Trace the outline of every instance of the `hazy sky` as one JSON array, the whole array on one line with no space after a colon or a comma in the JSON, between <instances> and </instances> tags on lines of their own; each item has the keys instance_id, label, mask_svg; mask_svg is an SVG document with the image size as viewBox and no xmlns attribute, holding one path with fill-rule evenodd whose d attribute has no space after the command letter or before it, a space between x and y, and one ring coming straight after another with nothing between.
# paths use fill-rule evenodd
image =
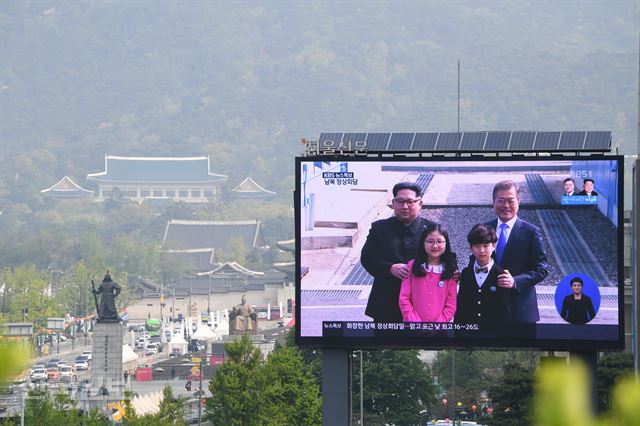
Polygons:
<instances>
[{"instance_id":1,"label":"hazy sky","mask_svg":"<svg viewBox=\"0 0 640 426\"><path fill-rule=\"evenodd\" d=\"M323 131L455 131L457 126L457 62L461 63L460 130L612 130L614 147L629 155L638 152L638 60L640 5L638 1L502 1L474 2L414 1L313 1L211 2L195 1L76 2L66 1L4 2L0 3L0 112L4 117L0 143L13 144L19 150L25 140L42 141L56 137L68 144L83 141L78 148L140 153L149 142L191 141L189 153L203 152L203 146L224 147L228 156L246 148L233 141L278 141L286 157L301 153L299 137L315 138ZM265 157L265 166L290 175L294 171Z\"/></svg>"}]
</instances>

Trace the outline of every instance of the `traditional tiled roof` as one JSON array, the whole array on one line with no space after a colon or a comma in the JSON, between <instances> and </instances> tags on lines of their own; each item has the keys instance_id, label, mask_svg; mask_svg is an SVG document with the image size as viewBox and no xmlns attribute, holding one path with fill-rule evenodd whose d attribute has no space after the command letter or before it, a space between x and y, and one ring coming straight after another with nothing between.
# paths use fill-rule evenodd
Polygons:
<instances>
[{"instance_id":1,"label":"traditional tiled roof","mask_svg":"<svg viewBox=\"0 0 640 426\"><path fill-rule=\"evenodd\" d=\"M210 288L212 293L245 292L248 290L264 290L266 286L272 285L281 286L289 280L284 272L274 270L264 271L261 275L246 275L239 272L231 273L218 273L211 275L186 276L179 278L178 283L165 285L165 294L171 291L166 288L171 288L175 289L175 297L185 297L190 293L193 295L202 295L207 294ZM151 296L158 297L159 285L139 277L138 282L140 283L139 290L142 296Z\"/></svg>"},{"instance_id":2,"label":"traditional tiled roof","mask_svg":"<svg viewBox=\"0 0 640 426\"><path fill-rule=\"evenodd\" d=\"M85 189L81 187L77 184L70 178L68 176L64 176L61 180L49 188L40 191L44 196L53 197L62 197L60 198L69 197L89 197L93 195L93 191Z\"/></svg>"},{"instance_id":3,"label":"traditional tiled roof","mask_svg":"<svg viewBox=\"0 0 640 426\"><path fill-rule=\"evenodd\" d=\"M165 249L181 250L186 249L214 249L229 253L229 243L234 239L240 239L244 244L246 248L266 248L267 246L263 236L259 220L239 221L202 221L172 220L168 222L162 244Z\"/></svg>"},{"instance_id":4,"label":"traditional tiled roof","mask_svg":"<svg viewBox=\"0 0 640 426\"><path fill-rule=\"evenodd\" d=\"M278 262L273 264L273 267L277 270L287 273L288 276L293 276L295 272L295 262Z\"/></svg>"},{"instance_id":5,"label":"traditional tiled roof","mask_svg":"<svg viewBox=\"0 0 640 426\"><path fill-rule=\"evenodd\" d=\"M190 271L199 273L200 272L210 271L216 264L215 253L213 248L207 248L203 249L199 249L167 250L163 250L163 252L175 257L178 261Z\"/></svg>"},{"instance_id":6,"label":"traditional tiled roof","mask_svg":"<svg viewBox=\"0 0 640 426\"><path fill-rule=\"evenodd\" d=\"M115 183L120 182L143 182L156 183L161 182L208 183L223 182L227 181L227 176L211 173L209 168L210 162L208 156L194 157L124 157L107 155L105 159L105 172L88 174L86 179L101 182Z\"/></svg>"},{"instance_id":7,"label":"traditional tiled roof","mask_svg":"<svg viewBox=\"0 0 640 426\"><path fill-rule=\"evenodd\" d=\"M295 242L294 238L289 240L285 240L279 241L277 243L278 248L284 251L291 252L295 252Z\"/></svg>"},{"instance_id":8,"label":"traditional tiled roof","mask_svg":"<svg viewBox=\"0 0 640 426\"><path fill-rule=\"evenodd\" d=\"M206 294L208 291L210 279L212 292L221 293L232 292L244 292L248 290L264 290L266 285L282 285L286 280L286 274L279 271L267 271L262 275L248 276L240 273L232 274L226 274L222 273L209 276L187 277L180 278L176 286L176 295L187 293L191 289L192 294Z\"/></svg>"},{"instance_id":9,"label":"traditional tiled roof","mask_svg":"<svg viewBox=\"0 0 640 426\"><path fill-rule=\"evenodd\" d=\"M264 275L264 272L253 271L240 265L239 263L235 262L226 262L209 271L198 274L202 276L207 275L225 274L234 273L238 273L244 275L251 276Z\"/></svg>"},{"instance_id":10,"label":"traditional tiled roof","mask_svg":"<svg viewBox=\"0 0 640 426\"><path fill-rule=\"evenodd\" d=\"M255 182L251 177L247 177L236 187L232 190L235 194L236 197L245 198L255 198L272 197L277 193L267 190Z\"/></svg>"}]
</instances>

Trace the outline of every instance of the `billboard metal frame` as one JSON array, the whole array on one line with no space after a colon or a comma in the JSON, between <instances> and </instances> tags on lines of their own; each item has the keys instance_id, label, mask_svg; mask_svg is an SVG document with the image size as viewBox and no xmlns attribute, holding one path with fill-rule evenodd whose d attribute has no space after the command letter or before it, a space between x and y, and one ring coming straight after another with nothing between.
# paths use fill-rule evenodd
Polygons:
<instances>
[{"instance_id":1,"label":"billboard metal frame","mask_svg":"<svg viewBox=\"0 0 640 426\"><path fill-rule=\"evenodd\" d=\"M471 339L443 338L415 338L385 336L382 341L380 337L337 338L301 336L301 248L296 243L296 302L295 306L296 330L296 343L303 346L316 347L331 349L383 349L387 348L476 349L507 350L515 348L554 351L612 351L624 349L624 295L623 272L623 209L620 205L617 212L618 294L618 340L602 340L598 341L580 340L536 340L498 339L488 342ZM296 158L296 189L294 193L295 210L296 242L300 241L301 229L300 204L301 200L300 185L300 162L316 161L320 162L335 161L439 161L446 161L458 158L470 161L485 161L508 160L516 163L520 161L586 160L617 160L618 192L617 196L620 203L623 199L624 162L621 156L611 155L598 155L575 152L554 153L542 152L495 153L480 152L476 153L462 152L385 152L369 153L358 155L321 155Z\"/></svg>"}]
</instances>

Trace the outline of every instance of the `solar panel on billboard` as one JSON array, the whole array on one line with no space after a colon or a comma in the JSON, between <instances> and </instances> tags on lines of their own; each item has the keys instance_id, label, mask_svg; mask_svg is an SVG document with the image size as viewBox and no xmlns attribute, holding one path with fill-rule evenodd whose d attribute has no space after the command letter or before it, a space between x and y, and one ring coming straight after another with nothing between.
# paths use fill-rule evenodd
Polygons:
<instances>
[{"instance_id":1,"label":"solar panel on billboard","mask_svg":"<svg viewBox=\"0 0 640 426\"><path fill-rule=\"evenodd\" d=\"M487 135L486 132L466 132L463 134L462 141L460 147L461 150L479 151L483 149L485 140Z\"/></svg>"},{"instance_id":2,"label":"solar panel on billboard","mask_svg":"<svg viewBox=\"0 0 640 426\"><path fill-rule=\"evenodd\" d=\"M511 132L488 132L486 141L484 149L488 151L499 151L508 149Z\"/></svg>"},{"instance_id":3,"label":"solar panel on billboard","mask_svg":"<svg viewBox=\"0 0 640 426\"><path fill-rule=\"evenodd\" d=\"M459 149L461 136L461 133L453 132L451 133L440 133L437 143L436 148L437 151L451 151Z\"/></svg>"},{"instance_id":4,"label":"solar panel on billboard","mask_svg":"<svg viewBox=\"0 0 640 426\"><path fill-rule=\"evenodd\" d=\"M412 151L431 151L435 149L436 142L438 137L438 133L416 133L414 139L412 147Z\"/></svg>"},{"instance_id":5,"label":"solar panel on billboard","mask_svg":"<svg viewBox=\"0 0 640 426\"><path fill-rule=\"evenodd\" d=\"M535 132L513 132L511 138L509 149L510 150L518 151L516 150L528 151L533 149L533 145L535 138Z\"/></svg>"},{"instance_id":6,"label":"solar panel on billboard","mask_svg":"<svg viewBox=\"0 0 640 426\"><path fill-rule=\"evenodd\" d=\"M610 149L611 141L611 132L607 131L591 131L587 133L585 143L583 149L587 150L591 149L596 150L606 150Z\"/></svg>"},{"instance_id":7,"label":"solar panel on billboard","mask_svg":"<svg viewBox=\"0 0 640 426\"><path fill-rule=\"evenodd\" d=\"M571 150L575 149L578 150L583 147L585 138L586 132L569 131L567 132L562 132L560 139L559 150Z\"/></svg>"},{"instance_id":8,"label":"solar panel on billboard","mask_svg":"<svg viewBox=\"0 0 640 426\"><path fill-rule=\"evenodd\" d=\"M518 131L514 132L502 131L491 132L477 132L409 133L321 133L317 143L319 151L336 149L342 143L362 141L366 140L367 150L372 152L391 151L412 151L416 152L447 151L552 151L560 150L573 151L605 151L611 148L611 132L605 131L575 131L553 132Z\"/></svg>"},{"instance_id":9,"label":"solar panel on billboard","mask_svg":"<svg viewBox=\"0 0 640 426\"><path fill-rule=\"evenodd\" d=\"M534 148L536 151L547 150L557 150L559 144L560 132L538 132L535 141Z\"/></svg>"},{"instance_id":10,"label":"solar panel on billboard","mask_svg":"<svg viewBox=\"0 0 640 426\"><path fill-rule=\"evenodd\" d=\"M367 150L372 151L383 151L387 149L390 133L369 133L366 138L367 146Z\"/></svg>"},{"instance_id":11,"label":"solar panel on billboard","mask_svg":"<svg viewBox=\"0 0 640 426\"><path fill-rule=\"evenodd\" d=\"M413 133L392 133L391 136L388 147L389 151L405 151L410 150L413 141L414 135Z\"/></svg>"},{"instance_id":12,"label":"solar panel on billboard","mask_svg":"<svg viewBox=\"0 0 640 426\"><path fill-rule=\"evenodd\" d=\"M342 137L342 141L346 144L350 142L352 143L352 148L353 146L353 142L365 141L366 137L366 133L344 133Z\"/></svg>"}]
</instances>

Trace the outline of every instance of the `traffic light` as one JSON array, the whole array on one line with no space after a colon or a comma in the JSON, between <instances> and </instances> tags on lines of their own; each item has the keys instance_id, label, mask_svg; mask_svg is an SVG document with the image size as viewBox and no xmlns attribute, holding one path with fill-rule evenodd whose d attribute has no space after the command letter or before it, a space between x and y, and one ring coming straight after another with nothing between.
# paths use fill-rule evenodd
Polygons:
<instances>
[{"instance_id":1,"label":"traffic light","mask_svg":"<svg viewBox=\"0 0 640 426\"><path fill-rule=\"evenodd\" d=\"M187 381L185 385L185 389L190 392L191 390L192 385L191 381Z\"/></svg>"}]
</instances>

